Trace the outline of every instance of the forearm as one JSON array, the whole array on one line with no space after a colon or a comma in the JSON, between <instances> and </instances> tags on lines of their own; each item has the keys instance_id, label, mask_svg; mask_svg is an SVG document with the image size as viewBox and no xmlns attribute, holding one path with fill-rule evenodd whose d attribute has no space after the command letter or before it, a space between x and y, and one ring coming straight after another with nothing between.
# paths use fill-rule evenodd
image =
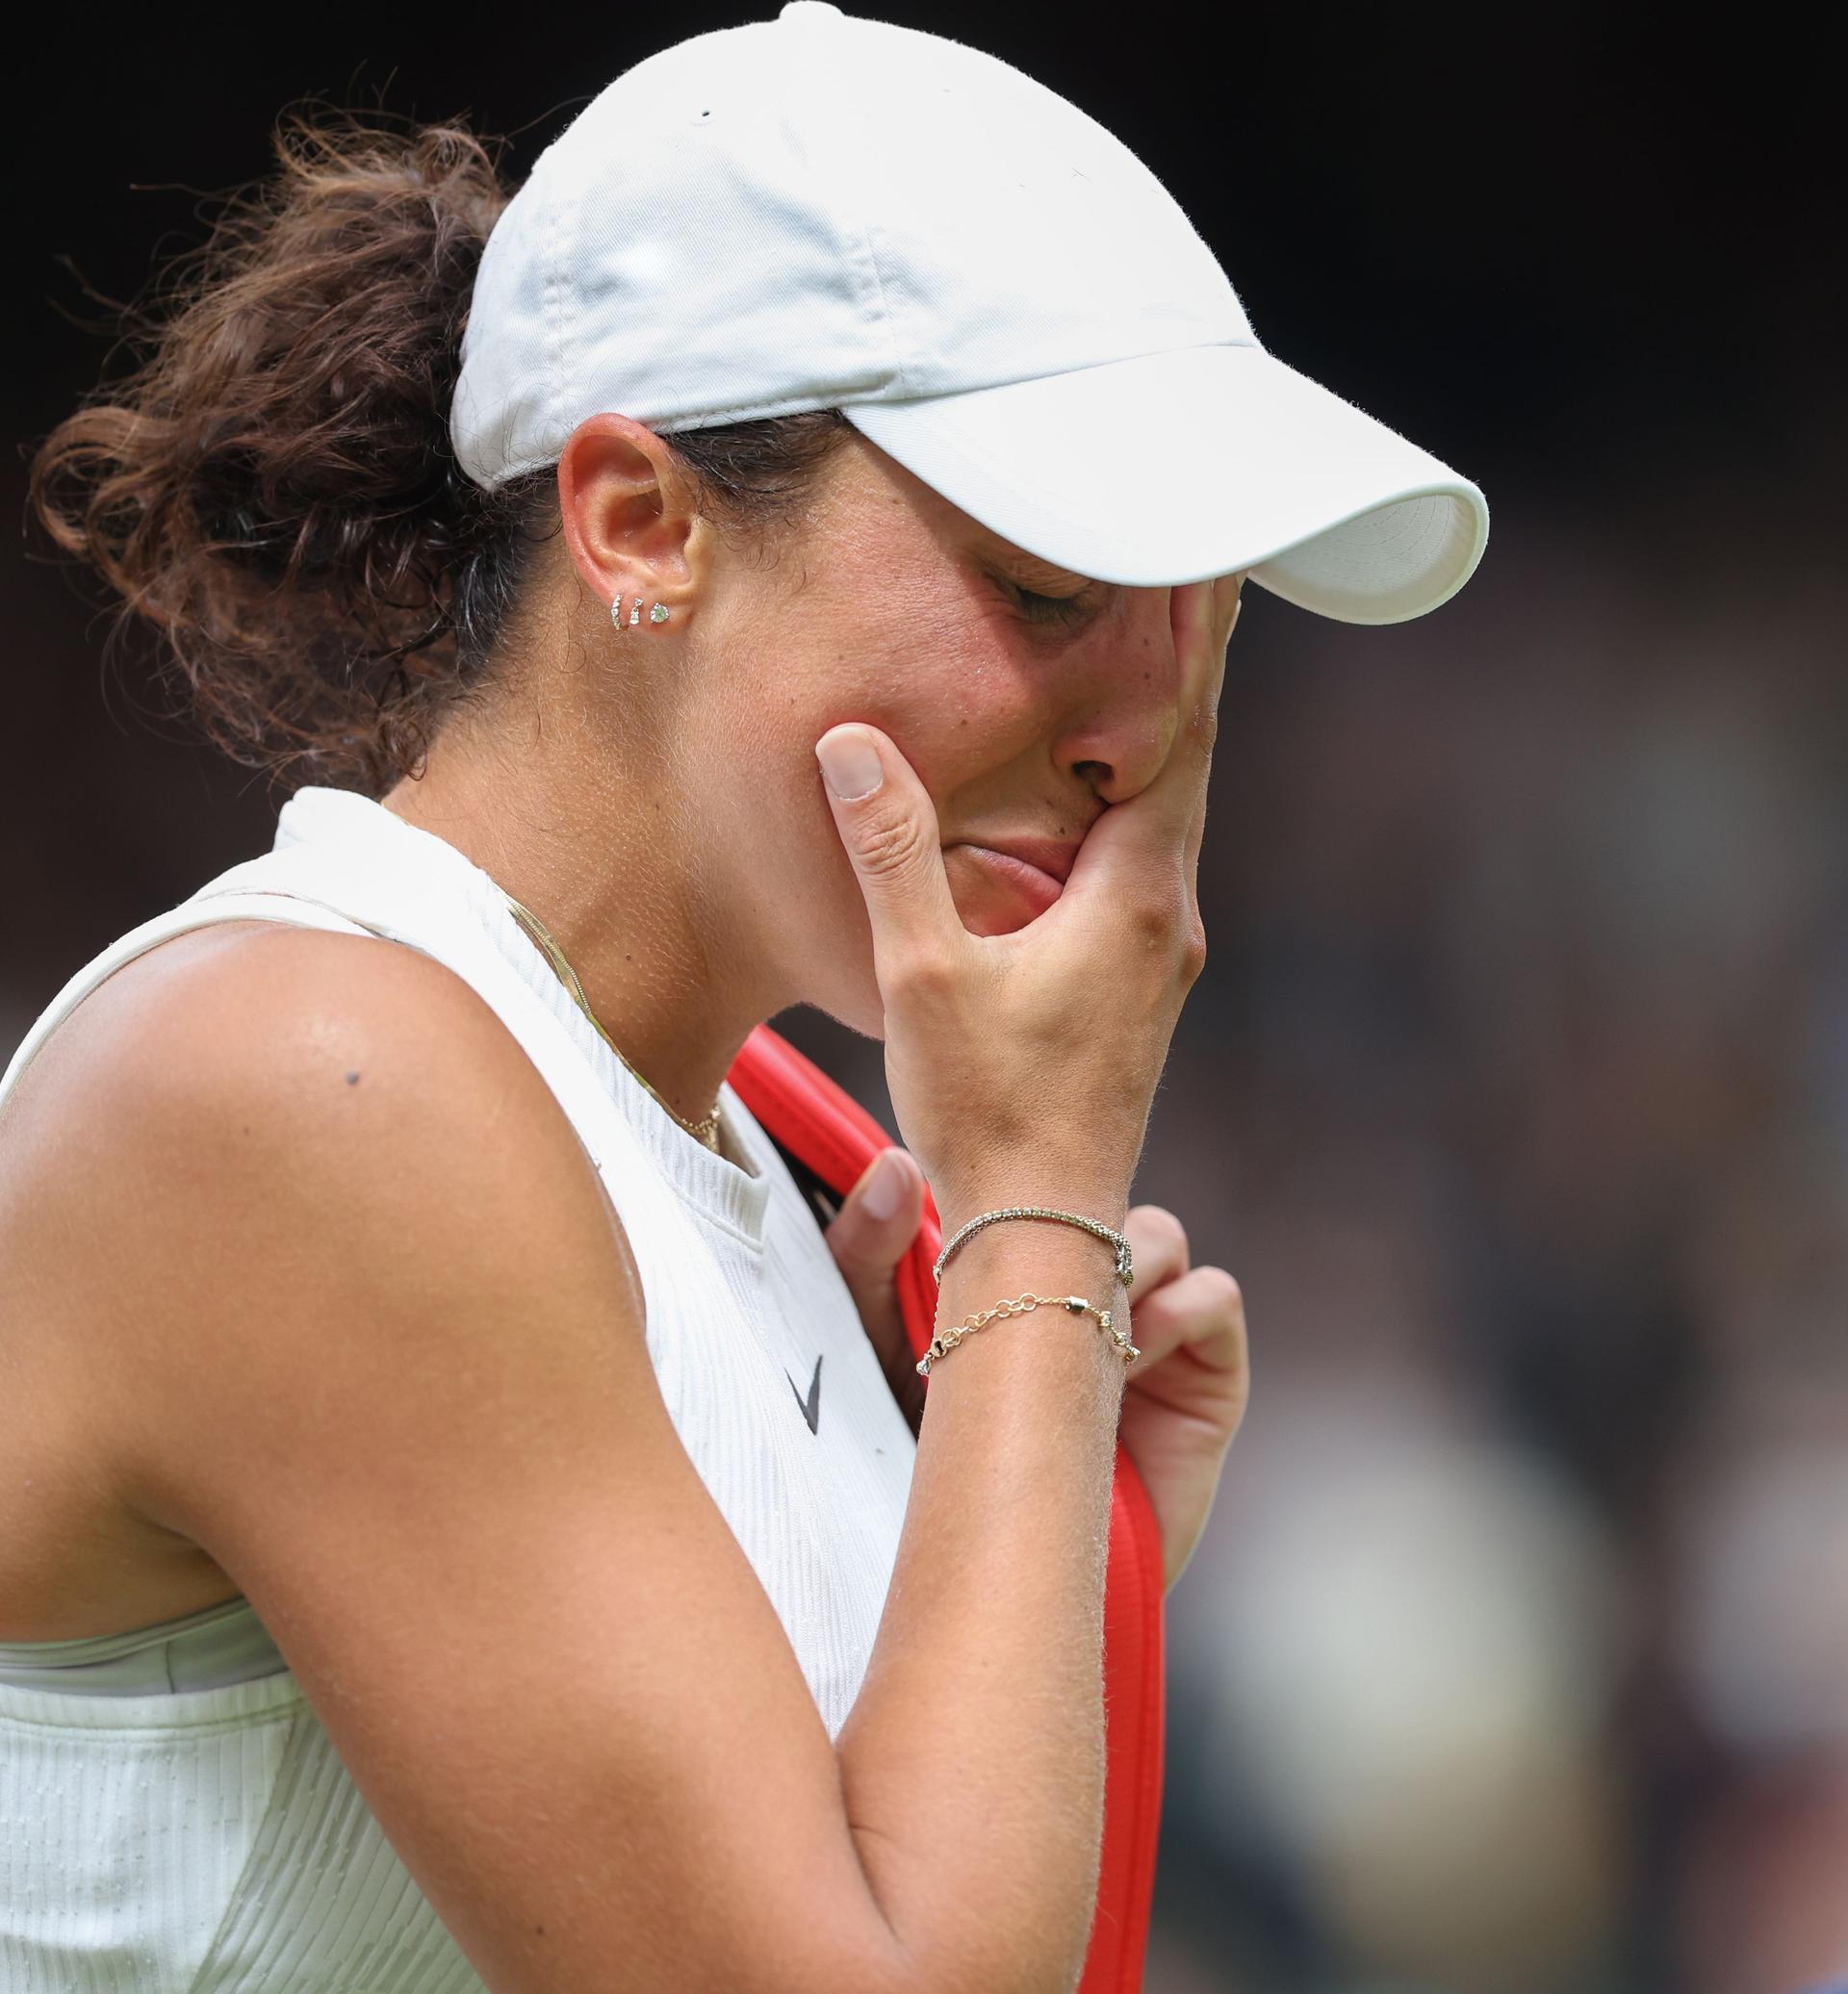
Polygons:
<instances>
[{"instance_id":1,"label":"forearm","mask_svg":"<svg viewBox=\"0 0 1848 1994\"><path fill-rule=\"evenodd\" d=\"M860 1697L836 1742L848 1817L871 1890L922 1987L954 1986L988 1973L988 1986L1067 1988L1076 1978L1089 1933L1101 1832L1105 1756L1101 1672L1102 1614L1114 1456L1125 1365L1092 1316L1044 1309L990 1324L933 1366L908 1512L881 1626ZM1074 1228L1040 1220L988 1227L965 1243L945 1270L937 1321L948 1327L1003 1296L1080 1294L1129 1321L1111 1246Z\"/></svg>"}]
</instances>

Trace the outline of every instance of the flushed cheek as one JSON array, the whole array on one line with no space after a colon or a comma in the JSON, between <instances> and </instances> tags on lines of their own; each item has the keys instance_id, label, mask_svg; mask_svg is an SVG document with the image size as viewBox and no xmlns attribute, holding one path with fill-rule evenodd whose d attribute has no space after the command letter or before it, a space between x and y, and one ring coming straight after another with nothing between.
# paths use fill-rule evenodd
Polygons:
<instances>
[{"instance_id":1,"label":"flushed cheek","mask_svg":"<svg viewBox=\"0 0 1848 1994\"><path fill-rule=\"evenodd\" d=\"M895 711L886 729L937 802L940 812L953 817L964 794L985 792L1012 767L1029 758L1047 733L1048 720L1043 700L1034 698L1017 683L965 677L944 681L927 703L910 700L903 710Z\"/></svg>"},{"instance_id":2,"label":"flushed cheek","mask_svg":"<svg viewBox=\"0 0 1848 1994\"><path fill-rule=\"evenodd\" d=\"M812 742L834 725L860 719L887 734L933 800L942 839L957 840L967 824L1012 824L1012 818L993 802L1038 786L1024 773L1048 734L1046 687L998 650L987 625L960 626L946 618L936 629L915 622L857 631L850 642L783 656L774 689L734 717L740 734L732 768L750 767L773 754L787 758L780 776L810 793L821 816L826 814L813 762ZM1009 933L1034 916L1014 886L953 846L945 860L954 895L966 926L979 934ZM767 736L764 722L775 719L774 734Z\"/></svg>"},{"instance_id":3,"label":"flushed cheek","mask_svg":"<svg viewBox=\"0 0 1848 1994\"><path fill-rule=\"evenodd\" d=\"M941 614L917 616L865 632L853 647L853 668L813 688L833 720L858 717L880 727L892 737L933 795L941 799L1025 753L1045 731L1050 718L1046 677L1010 652L991 621L960 604L947 603Z\"/></svg>"}]
</instances>

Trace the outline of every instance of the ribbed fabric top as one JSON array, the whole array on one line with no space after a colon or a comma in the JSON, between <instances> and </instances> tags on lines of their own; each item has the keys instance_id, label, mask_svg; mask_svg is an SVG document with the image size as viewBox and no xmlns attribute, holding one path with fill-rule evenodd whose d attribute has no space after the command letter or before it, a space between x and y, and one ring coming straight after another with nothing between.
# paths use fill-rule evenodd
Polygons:
<instances>
[{"instance_id":1,"label":"ribbed fabric top","mask_svg":"<svg viewBox=\"0 0 1848 1994\"><path fill-rule=\"evenodd\" d=\"M679 1436L779 1613L831 1737L852 1708L878 1626L910 1488L914 1446L815 1220L774 1146L728 1085L720 1094L726 1154L715 1154L680 1128L613 1055L511 913L493 879L449 843L360 795L311 784L283 805L271 852L231 867L177 906L130 931L75 974L33 1025L0 1079L1 1101L53 1028L114 969L161 939L217 920L262 918L387 937L422 949L463 976L515 1035L572 1120L622 1219L643 1282L650 1359ZM400 1862L255 1611L241 1598L151 1626L69 1642L0 1644L0 1985L14 1994L453 1994L483 1984ZM430 1654L428 1695L440 1697L457 1657Z\"/></svg>"},{"instance_id":2,"label":"ribbed fabric top","mask_svg":"<svg viewBox=\"0 0 1848 1994\"><path fill-rule=\"evenodd\" d=\"M279 1673L289 1666L253 1608L240 1596L191 1614L116 1633L47 1642L0 1643L0 1683L75 1695L141 1696L212 1688Z\"/></svg>"}]
</instances>

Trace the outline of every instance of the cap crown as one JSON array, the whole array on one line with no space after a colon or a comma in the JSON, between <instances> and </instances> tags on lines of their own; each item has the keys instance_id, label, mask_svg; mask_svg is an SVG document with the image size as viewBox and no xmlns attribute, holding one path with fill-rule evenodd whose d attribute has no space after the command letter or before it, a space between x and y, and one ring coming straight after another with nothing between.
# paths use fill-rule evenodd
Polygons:
<instances>
[{"instance_id":1,"label":"cap crown","mask_svg":"<svg viewBox=\"0 0 1848 1994\"><path fill-rule=\"evenodd\" d=\"M605 88L545 151L491 233L475 285L450 424L462 469L484 486L556 460L577 423L606 409L666 430L829 407L940 396L1188 346L1258 344L1232 286L1174 198L1122 142L1061 96L1000 60L942 37L845 14L826 0L791 0L777 19L697 36L644 60Z\"/></svg>"}]
</instances>

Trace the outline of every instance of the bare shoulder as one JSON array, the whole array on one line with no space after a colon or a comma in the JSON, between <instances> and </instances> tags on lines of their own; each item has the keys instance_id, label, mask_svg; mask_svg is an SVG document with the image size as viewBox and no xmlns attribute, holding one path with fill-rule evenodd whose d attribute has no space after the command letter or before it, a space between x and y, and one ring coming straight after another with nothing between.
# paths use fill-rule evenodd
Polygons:
<instances>
[{"instance_id":1,"label":"bare shoulder","mask_svg":"<svg viewBox=\"0 0 1848 1994\"><path fill-rule=\"evenodd\" d=\"M429 959L386 941L267 921L240 921L186 932L141 953L95 986L49 1035L0 1105L0 1503L14 1524L0 1541L0 1632L18 1639L52 1639L149 1623L223 1599L237 1585L191 1538L139 1512L128 1491L130 1458L148 1420L147 1366L186 1369L192 1337L225 1315L250 1321L252 1268L238 1246L262 1244L238 1206L256 1189L273 1223L287 1189L275 1160L286 1152L304 1185L323 1168L315 1152L337 1145L346 1184L362 1193L371 1168L393 1169L392 1138L414 1135L421 1099L467 1120L490 1098L526 1094L531 1108L509 1137L551 1147L569 1178L576 1163L545 1100L533 1099L519 1051L468 987ZM354 1145L368 1066L375 1083L363 1117L369 1138ZM183 1419L159 1429L176 1448L187 1444Z\"/></svg>"},{"instance_id":2,"label":"bare shoulder","mask_svg":"<svg viewBox=\"0 0 1848 1994\"><path fill-rule=\"evenodd\" d=\"M10 1130L17 1140L38 1141L47 1121L64 1126L128 1111L208 1112L222 1085L239 1086L305 1062L307 1078L342 1041L415 1050L421 1040L439 1058L460 1033L449 1069L465 1077L471 1055L510 1068L520 1063L518 1050L488 1008L464 981L420 951L375 937L251 918L215 924L174 935L135 957L95 986L54 1030L17 1083L7 1106ZM406 1078L402 1059L374 1078Z\"/></svg>"},{"instance_id":3,"label":"bare shoulder","mask_svg":"<svg viewBox=\"0 0 1848 1994\"><path fill-rule=\"evenodd\" d=\"M24 1106L22 1134L51 1237L69 1238L86 1214L109 1214L86 1260L96 1288L86 1319L129 1330L129 1346L106 1350L124 1376L142 1373L137 1402L159 1405L164 1379L231 1365L246 1390L271 1362L287 1372L306 1362L337 1363L345 1340L404 1296L424 1307L463 1262L475 1270L513 1240L521 1259L549 1254L638 1313L642 1302L620 1226L577 1134L519 1042L468 983L420 950L378 938L255 920L192 933L149 951L101 984L51 1036L27 1078L44 1080L43 1099ZM287 1340L278 1331L299 1304L313 1318Z\"/></svg>"},{"instance_id":4,"label":"bare shoulder","mask_svg":"<svg viewBox=\"0 0 1848 1994\"><path fill-rule=\"evenodd\" d=\"M621 1242L596 1175L570 1124L522 1048L469 984L419 950L374 937L258 920L227 923L175 936L136 958L98 985L51 1035L13 1088L0 1144L0 1218L17 1253L52 1261L63 1311L87 1323L84 1362L103 1356L92 1338L131 1318L177 1337L220 1316L246 1318L250 1300L274 1287L265 1268L312 1259L324 1283L384 1244L407 1271L443 1250L459 1209L492 1203L505 1224L524 1225L529 1198L553 1226Z\"/></svg>"},{"instance_id":5,"label":"bare shoulder","mask_svg":"<svg viewBox=\"0 0 1848 1994\"><path fill-rule=\"evenodd\" d=\"M311 1109L329 1081L354 1092L369 1084L408 1108L440 1073L446 1097L460 1086L459 1112L469 1112L471 1089L496 1089L530 1071L530 1062L477 993L447 966L414 948L374 937L267 920L241 920L190 931L142 953L99 984L54 1032L21 1082L21 1093L42 1083L56 1087L59 1116L90 1112L191 1113L203 1127L233 1093L267 1085L303 1088L297 1106ZM371 1070L353 1061L371 1053Z\"/></svg>"},{"instance_id":6,"label":"bare shoulder","mask_svg":"<svg viewBox=\"0 0 1848 1994\"><path fill-rule=\"evenodd\" d=\"M82 1459L154 1533L192 1541L185 1490L167 1486L214 1407L234 1423L237 1393L294 1388L301 1370L338 1364L346 1339L403 1295L430 1297L465 1248L480 1259L511 1236L605 1285L612 1307L642 1308L621 1227L570 1123L521 1047L470 984L423 952L382 939L258 919L192 931L145 951L97 986L51 1035L16 1085L0 1128L0 1256L31 1346L5 1356L47 1440L45 1467Z\"/></svg>"}]
</instances>

